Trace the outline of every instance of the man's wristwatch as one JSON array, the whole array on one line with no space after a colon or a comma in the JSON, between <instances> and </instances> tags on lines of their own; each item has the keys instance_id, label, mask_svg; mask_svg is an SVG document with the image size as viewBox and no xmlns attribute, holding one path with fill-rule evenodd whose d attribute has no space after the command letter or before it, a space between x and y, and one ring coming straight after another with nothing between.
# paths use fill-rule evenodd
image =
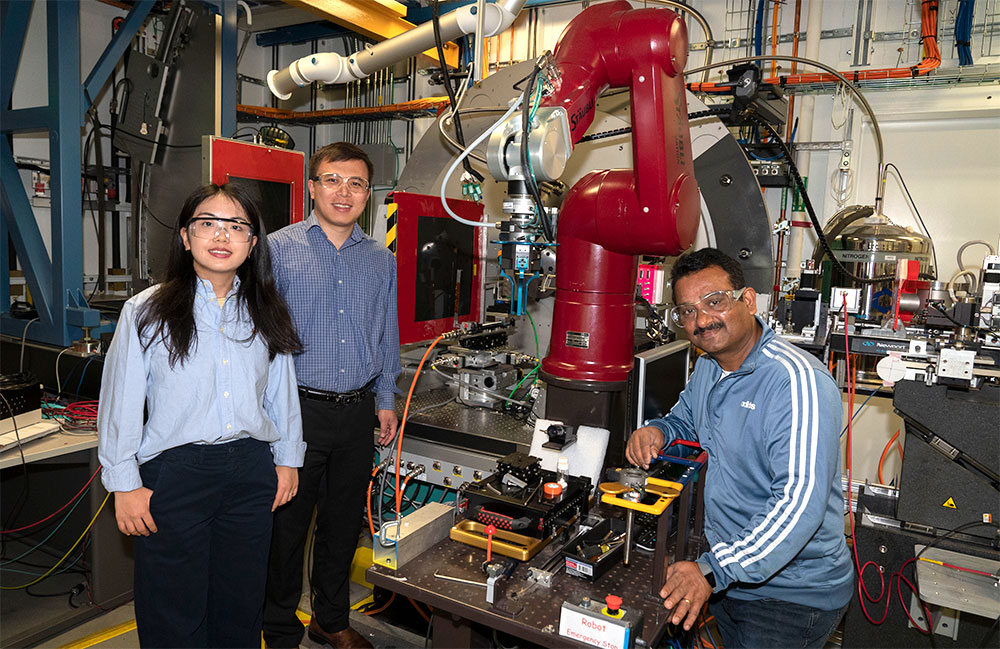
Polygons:
<instances>
[{"instance_id":1,"label":"man's wristwatch","mask_svg":"<svg viewBox=\"0 0 1000 649\"><path fill-rule=\"evenodd\" d=\"M701 562L696 562L703 576L713 590L716 588L716 583L713 571L709 565Z\"/></svg>"}]
</instances>

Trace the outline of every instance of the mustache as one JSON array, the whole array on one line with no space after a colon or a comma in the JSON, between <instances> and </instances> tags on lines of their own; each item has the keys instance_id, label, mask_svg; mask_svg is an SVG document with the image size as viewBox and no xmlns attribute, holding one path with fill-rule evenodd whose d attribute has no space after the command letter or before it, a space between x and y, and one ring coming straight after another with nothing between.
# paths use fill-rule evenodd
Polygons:
<instances>
[{"instance_id":1,"label":"mustache","mask_svg":"<svg viewBox=\"0 0 1000 649\"><path fill-rule=\"evenodd\" d=\"M694 330L692 335L698 336L708 331L710 331L724 328L723 323L719 322L715 322L703 327L699 327Z\"/></svg>"}]
</instances>

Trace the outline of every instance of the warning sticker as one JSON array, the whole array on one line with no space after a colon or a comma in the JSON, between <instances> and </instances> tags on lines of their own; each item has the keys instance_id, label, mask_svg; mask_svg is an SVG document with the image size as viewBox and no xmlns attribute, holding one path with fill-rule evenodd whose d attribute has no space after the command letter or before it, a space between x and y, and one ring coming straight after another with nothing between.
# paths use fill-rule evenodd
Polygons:
<instances>
[{"instance_id":1,"label":"warning sticker","mask_svg":"<svg viewBox=\"0 0 1000 649\"><path fill-rule=\"evenodd\" d=\"M953 509L957 509L957 506L954 501L952 497L949 497L941 506Z\"/></svg>"}]
</instances>

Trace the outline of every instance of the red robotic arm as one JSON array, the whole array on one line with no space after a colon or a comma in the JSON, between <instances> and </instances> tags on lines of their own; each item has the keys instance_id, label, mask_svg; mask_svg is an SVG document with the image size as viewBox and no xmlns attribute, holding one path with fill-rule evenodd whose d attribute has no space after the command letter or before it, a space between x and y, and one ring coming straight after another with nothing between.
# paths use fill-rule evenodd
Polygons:
<instances>
[{"instance_id":1,"label":"red robotic arm","mask_svg":"<svg viewBox=\"0 0 1000 649\"><path fill-rule=\"evenodd\" d=\"M560 38L552 59L559 72L556 90L543 104L563 107L568 111L573 143L577 142L593 122L596 97L608 87L629 87L631 94L633 169L591 171L573 186L562 205L558 227L557 288L550 350L541 367L548 385L577 389L611 391L623 388L633 360L634 298L638 254L677 255L691 245L698 227L699 199L693 168L682 70L687 58L686 26L676 13L662 9L632 9L626 1L595 5L574 18Z\"/></svg>"}]
</instances>

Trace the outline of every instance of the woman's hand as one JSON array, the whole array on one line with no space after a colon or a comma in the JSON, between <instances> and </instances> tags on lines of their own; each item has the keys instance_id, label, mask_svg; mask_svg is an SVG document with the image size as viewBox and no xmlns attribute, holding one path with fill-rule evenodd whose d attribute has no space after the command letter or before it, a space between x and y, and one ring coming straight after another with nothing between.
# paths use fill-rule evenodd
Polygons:
<instances>
[{"instance_id":1,"label":"woman's hand","mask_svg":"<svg viewBox=\"0 0 1000 649\"><path fill-rule=\"evenodd\" d=\"M149 505L153 491L143 486L134 490L126 492L115 492L115 515L119 529L123 534L147 536L158 531L150 512Z\"/></svg>"},{"instance_id":2,"label":"woman's hand","mask_svg":"<svg viewBox=\"0 0 1000 649\"><path fill-rule=\"evenodd\" d=\"M296 495L298 487L298 469L294 467L280 466L276 466L275 469L277 476L277 488L275 498L272 507L272 511L287 503Z\"/></svg>"}]
</instances>

